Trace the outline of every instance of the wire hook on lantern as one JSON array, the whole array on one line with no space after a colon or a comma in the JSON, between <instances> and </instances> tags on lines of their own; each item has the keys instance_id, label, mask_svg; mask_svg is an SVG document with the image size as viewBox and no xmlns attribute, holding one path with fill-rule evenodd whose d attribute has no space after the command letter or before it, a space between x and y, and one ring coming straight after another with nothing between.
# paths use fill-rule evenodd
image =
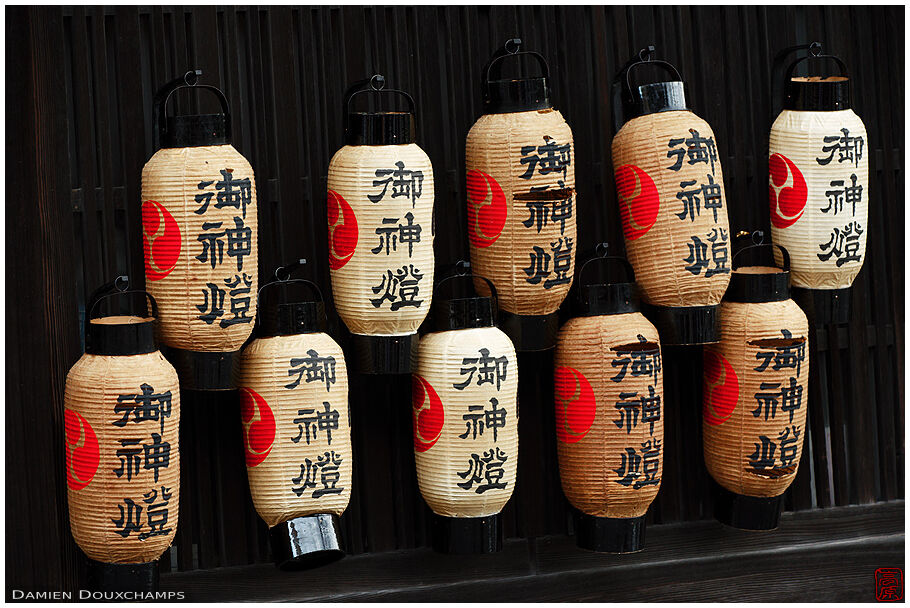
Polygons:
<instances>
[{"instance_id":1,"label":"wire hook on lantern","mask_svg":"<svg viewBox=\"0 0 910 608\"><path fill-rule=\"evenodd\" d=\"M285 282L289 280L293 271L307 264L307 259L302 258L292 263L278 267L273 274L275 280Z\"/></svg>"},{"instance_id":2,"label":"wire hook on lantern","mask_svg":"<svg viewBox=\"0 0 910 608\"><path fill-rule=\"evenodd\" d=\"M382 91L385 87L385 77L380 74L374 74L370 79L370 85L372 89L376 91Z\"/></svg>"}]
</instances>

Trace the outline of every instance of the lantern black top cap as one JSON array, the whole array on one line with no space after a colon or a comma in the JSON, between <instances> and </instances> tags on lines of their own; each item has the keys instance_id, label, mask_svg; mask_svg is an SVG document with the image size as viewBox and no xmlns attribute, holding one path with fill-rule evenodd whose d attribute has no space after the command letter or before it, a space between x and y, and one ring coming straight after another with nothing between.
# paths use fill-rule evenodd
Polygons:
<instances>
[{"instance_id":1,"label":"lantern black top cap","mask_svg":"<svg viewBox=\"0 0 910 608\"><path fill-rule=\"evenodd\" d=\"M481 85L483 94L484 110L486 114L519 112L548 109L552 107L549 83L549 67L543 56L537 52L521 50L522 42L521 38L513 38L506 41L504 45L494 53L483 69L483 77ZM542 75L520 78L501 78L501 62L508 58L516 58L523 55L535 59L541 69Z\"/></svg>"},{"instance_id":2,"label":"lantern black top cap","mask_svg":"<svg viewBox=\"0 0 910 608\"><path fill-rule=\"evenodd\" d=\"M655 47L651 45L643 48L627 62L617 75L613 85L620 88L621 99L615 106L615 112L622 112L617 118L617 129L624 122L636 117L659 112L678 110L687 110L685 94L685 86L677 69L667 61L654 59ZM671 77L667 80L634 86L632 80L632 71L641 66L653 66L666 71Z\"/></svg>"},{"instance_id":3,"label":"lantern black top cap","mask_svg":"<svg viewBox=\"0 0 910 608\"><path fill-rule=\"evenodd\" d=\"M734 243L743 243L734 254L731 262L732 270L730 283L724 297L726 301L758 303L789 300L790 258L788 251L782 246L764 242L764 235L762 231L747 232L743 231L736 236ZM781 268L759 265L745 267L736 261L745 251L777 247L780 251L783 264Z\"/></svg>"},{"instance_id":4,"label":"lantern black top cap","mask_svg":"<svg viewBox=\"0 0 910 608\"><path fill-rule=\"evenodd\" d=\"M604 242L596 246L593 256L585 261L578 273L579 281L576 306L576 314L580 316L589 316L623 314L639 311L639 302L635 292L634 277L634 270L625 258L608 254L609 249L608 244ZM593 262L617 262L625 269L626 280L619 282L591 284L585 284L583 280L583 274L586 267Z\"/></svg>"},{"instance_id":5,"label":"lantern black top cap","mask_svg":"<svg viewBox=\"0 0 910 608\"><path fill-rule=\"evenodd\" d=\"M493 302L498 299L495 285L488 279L470 272L470 263L461 259L455 264L452 272L438 283L436 287L437 296L433 298L432 309L433 326L435 331L444 331L495 326L494 312L497 308L498 303ZM456 297L442 298L438 294L444 282L454 279L465 279L475 277L485 281L490 291L491 296L484 296L478 295L458 298Z\"/></svg>"},{"instance_id":6,"label":"lantern black top cap","mask_svg":"<svg viewBox=\"0 0 910 608\"><path fill-rule=\"evenodd\" d=\"M801 111L837 111L851 108L851 88L849 75L843 60L833 55L823 54L820 41L783 48L775 55L772 71L772 86L773 114L776 115L782 109ZM794 76L795 69L804 60L832 60L839 67L839 74L827 76ZM787 64L791 55L801 51L807 51L807 55Z\"/></svg>"},{"instance_id":7,"label":"lantern black top cap","mask_svg":"<svg viewBox=\"0 0 910 608\"><path fill-rule=\"evenodd\" d=\"M203 74L200 69L186 71L183 75L169 82L159 89L154 98L154 129L157 139L156 148L174 148L231 144L231 116L228 102L223 92L215 86L199 84L199 77ZM209 91L217 97L222 109L222 113L214 114L190 114L175 116L167 116L167 104L172 94L181 89L202 90Z\"/></svg>"},{"instance_id":8,"label":"lantern black top cap","mask_svg":"<svg viewBox=\"0 0 910 608\"><path fill-rule=\"evenodd\" d=\"M820 42L812 42L812 44L789 47L781 51L775 61L775 71L779 70L779 66L790 54L807 49L807 55L790 63L787 69L784 83L785 89L784 109L802 111L837 111L851 108L851 95L850 78L845 64L838 56L822 53L822 46ZM838 75L800 77L794 76L795 69L802 61L832 60L840 69Z\"/></svg>"},{"instance_id":9,"label":"lantern black top cap","mask_svg":"<svg viewBox=\"0 0 910 608\"><path fill-rule=\"evenodd\" d=\"M278 268L274 271L273 278L259 289L259 306L256 320L260 337L282 336L321 332L325 330L326 318L324 299L318 286L309 280L298 278L291 278L293 272L307 263L306 259L300 259L292 263ZM291 297L287 293L291 286L303 286L309 290L309 298Z\"/></svg>"},{"instance_id":10,"label":"lantern black top cap","mask_svg":"<svg viewBox=\"0 0 910 608\"><path fill-rule=\"evenodd\" d=\"M123 275L99 287L90 297L88 301L85 329L85 347L86 353L97 355L131 355L149 353L157 350L155 339L155 321L158 315L157 303L152 295L142 290L129 290L129 276ZM132 309L126 316L109 316L107 322L92 322L97 318L105 318L94 316L95 310L102 301L108 299L142 293L150 304L151 316L148 316L148 310Z\"/></svg>"},{"instance_id":11,"label":"lantern black top cap","mask_svg":"<svg viewBox=\"0 0 910 608\"><path fill-rule=\"evenodd\" d=\"M350 145L392 145L416 143L416 105L413 98L408 93L401 90L385 88L386 80L382 74L374 74L372 77L353 83L348 89L345 95L345 144ZM371 112L354 111L351 106L357 95L372 94L379 101L383 96L398 95L405 99L408 107L406 111L396 110L379 110Z\"/></svg>"}]
</instances>

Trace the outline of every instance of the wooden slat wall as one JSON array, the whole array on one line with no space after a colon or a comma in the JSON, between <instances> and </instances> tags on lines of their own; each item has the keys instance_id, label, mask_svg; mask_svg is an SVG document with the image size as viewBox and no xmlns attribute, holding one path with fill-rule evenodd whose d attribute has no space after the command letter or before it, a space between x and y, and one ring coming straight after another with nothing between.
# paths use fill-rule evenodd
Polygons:
<instances>
[{"instance_id":1,"label":"wooden slat wall","mask_svg":"<svg viewBox=\"0 0 910 608\"><path fill-rule=\"evenodd\" d=\"M7 528L7 577L25 590L76 584L79 560L67 524L62 455L62 388L67 369L78 359L86 295L117 273L142 281L139 197L141 167L153 151L151 98L158 86L189 68L203 69L203 81L222 87L233 106L235 145L255 167L260 205L260 277L293 258L310 259L305 272L331 295L326 264L325 191L327 163L342 141L342 93L350 81L381 71L391 85L412 92L419 109L419 141L434 163L439 224L435 254L442 265L467 257L464 204L464 136L481 111L478 71L494 49L516 34L550 60L555 102L575 132L579 211L578 252L590 251L601 240L622 247L609 152L613 132L610 83L617 69L643 45L656 44L660 56L676 64L688 82L690 106L713 125L724 164L731 231L761 229L769 233L766 193L767 134L772 120L770 63L779 48L818 39L847 62L855 82L855 109L868 126L872 176L869 244L866 263L854 286L853 316L850 325L819 327L811 343L810 430L803 462L787 502L793 511L904 497L903 225L904 42L903 8L837 7L438 7L246 8L135 7L11 8L7 10L7 280L8 376L7 421ZM165 570L207 569L269 560L266 529L253 510L244 472L236 398L185 399L182 429L182 507L177 541L161 561ZM416 488L411 440L408 378L384 379L371 385L356 377L352 383L355 471L353 497L343 523L350 552L378 552L427 545L428 512ZM551 401L552 353L521 355L521 464L515 494L505 511L506 535L525 537L571 533L570 511L559 487ZM666 349L666 453L662 489L649 517L658 523L711 518L710 488L701 453L701 360L698 348ZM187 96L177 103L186 112L209 102ZM331 319L344 344L343 326Z\"/></svg>"}]
</instances>

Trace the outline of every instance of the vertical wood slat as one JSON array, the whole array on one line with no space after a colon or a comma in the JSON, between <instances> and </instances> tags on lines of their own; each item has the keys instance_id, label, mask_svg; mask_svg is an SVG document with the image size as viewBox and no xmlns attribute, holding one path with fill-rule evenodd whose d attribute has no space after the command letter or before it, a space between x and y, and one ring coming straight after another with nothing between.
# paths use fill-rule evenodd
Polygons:
<instances>
[{"instance_id":1,"label":"vertical wood slat","mask_svg":"<svg viewBox=\"0 0 910 608\"><path fill-rule=\"evenodd\" d=\"M575 132L580 228L575 251L582 253L605 239L615 252L622 250L610 157L612 77L633 51L654 41L662 57L678 65L689 85L691 106L715 127L724 157L732 229L766 228L767 133L770 126L770 63L777 49L818 37L847 61L856 79L857 110L869 126L870 154L875 150L870 227L881 233L854 288L854 319L847 330L823 327L811 347L813 377L809 391L811 441L788 505L796 509L903 496L903 268L898 256L903 223L903 37L899 9L819 7L534 7L308 8L131 7L30 12L43 36L30 41L50 73L38 75L43 86L57 78L68 96L37 106L40 135L56 124L61 163L41 169L62 175L61 232L77 246L51 270L71 264L48 311L72 337L87 293L115 272L142 273L142 249L138 208L139 171L151 151L149 100L157 87L189 67L202 67L205 81L224 86L235 117L235 146L252 161L259 185L262 278L288 258L312 259L305 271L332 300L325 265L325 179L329 158L341 146L342 94L348 82L379 70L415 96L419 113L419 143L428 151L437 173L437 261L444 265L466 256L463 139L480 112L479 70L491 52L516 34L549 59L555 99ZM252 508L238 445L239 422L232 402L188 397L184 421L184 501L174 554L178 569L205 568L268 560L266 530ZM355 432L355 483L351 506L343 520L351 552L376 551L427 545L427 510L416 488L410 442L408 385L395 379L376 391L361 378L352 382L351 403ZM518 487L506 510L506 532L523 536L566 533L569 511L560 489L552 435L551 372L547 357L529 357L522 366L522 452ZM689 354L667 354L667 396L666 477L651 519L665 522L711 517L700 439L701 368ZM68 535L60 504L42 513ZM24 505L49 502L24 487L16 499ZM193 110L198 101L186 95L171 112ZM26 215L22 235L38 234ZM850 39L852 23L867 36ZM333 311L331 323L346 335ZM26 338L14 333L13 345Z\"/></svg>"}]
</instances>

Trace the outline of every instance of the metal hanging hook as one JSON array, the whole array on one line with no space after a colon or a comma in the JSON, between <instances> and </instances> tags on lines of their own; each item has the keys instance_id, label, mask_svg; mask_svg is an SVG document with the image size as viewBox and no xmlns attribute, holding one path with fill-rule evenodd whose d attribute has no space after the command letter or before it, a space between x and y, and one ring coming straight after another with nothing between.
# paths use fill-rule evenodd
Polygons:
<instances>
[{"instance_id":1,"label":"metal hanging hook","mask_svg":"<svg viewBox=\"0 0 910 608\"><path fill-rule=\"evenodd\" d=\"M454 271L457 276L463 276L471 273L470 272L471 267L470 262L464 260L460 260L455 263Z\"/></svg>"},{"instance_id":2,"label":"metal hanging hook","mask_svg":"<svg viewBox=\"0 0 910 608\"><path fill-rule=\"evenodd\" d=\"M295 262L278 268L274 271L274 277L277 281L284 282L288 281L293 271L307 263L306 259L302 258Z\"/></svg>"},{"instance_id":3,"label":"metal hanging hook","mask_svg":"<svg viewBox=\"0 0 910 608\"><path fill-rule=\"evenodd\" d=\"M595 246L595 255L599 255L599 257L607 257L609 254L609 244L606 242L601 242Z\"/></svg>"},{"instance_id":4,"label":"metal hanging hook","mask_svg":"<svg viewBox=\"0 0 910 608\"><path fill-rule=\"evenodd\" d=\"M197 69L195 70L189 70L184 74L183 79L184 83L188 86L196 86L198 82L199 78L202 74L202 70Z\"/></svg>"},{"instance_id":5,"label":"metal hanging hook","mask_svg":"<svg viewBox=\"0 0 910 608\"><path fill-rule=\"evenodd\" d=\"M386 84L384 76L380 74L376 74L371 77L370 82L370 87L376 91L380 91L384 89Z\"/></svg>"},{"instance_id":6,"label":"metal hanging hook","mask_svg":"<svg viewBox=\"0 0 910 608\"><path fill-rule=\"evenodd\" d=\"M113 282L113 286L116 290L120 292L124 292L129 289L130 283L128 275L119 275Z\"/></svg>"},{"instance_id":7,"label":"metal hanging hook","mask_svg":"<svg viewBox=\"0 0 910 608\"><path fill-rule=\"evenodd\" d=\"M638 54L639 60L643 62L648 62L652 60L652 57L656 49L654 45L649 45L641 49Z\"/></svg>"},{"instance_id":8,"label":"metal hanging hook","mask_svg":"<svg viewBox=\"0 0 910 608\"><path fill-rule=\"evenodd\" d=\"M517 54L520 50L522 42L521 38L514 38L507 40L504 44L504 50L509 54Z\"/></svg>"},{"instance_id":9,"label":"metal hanging hook","mask_svg":"<svg viewBox=\"0 0 910 608\"><path fill-rule=\"evenodd\" d=\"M814 57L818 57L822 51L822 46L820 42L815 41L810 44L808 50L810 55Z\"/></svg>"}]
</instances>

